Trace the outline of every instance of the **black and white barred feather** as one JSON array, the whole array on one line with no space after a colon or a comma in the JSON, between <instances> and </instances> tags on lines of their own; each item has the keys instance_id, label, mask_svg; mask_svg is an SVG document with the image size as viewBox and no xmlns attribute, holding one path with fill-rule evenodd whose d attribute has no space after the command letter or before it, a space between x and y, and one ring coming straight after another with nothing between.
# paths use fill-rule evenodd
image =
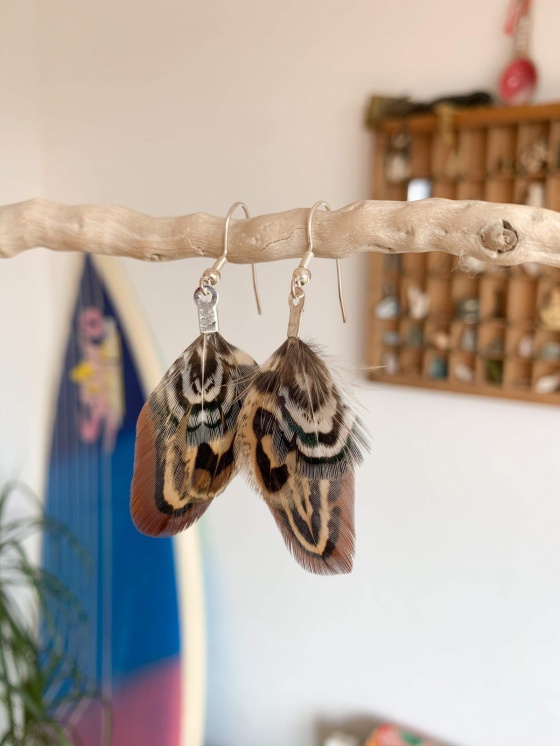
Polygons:
<instances>
[{"instance_id":1,"label":"black and white barred feather","mask_svg":"<svg viewBox=\"0 0 560 746\"><path fill-rule=\"evenodd\" d=\"M238 470L238 463L233 456L238 417L247 388L257 368L256 362L246 353L227 343L218 332L200 335L175 362L149 397L138 418L134 470L131 492L131 514L136 527L143 533L153 536L169 536L187 528L203 514L213 499L225 489Z\"/></svg>"}]
</instances>

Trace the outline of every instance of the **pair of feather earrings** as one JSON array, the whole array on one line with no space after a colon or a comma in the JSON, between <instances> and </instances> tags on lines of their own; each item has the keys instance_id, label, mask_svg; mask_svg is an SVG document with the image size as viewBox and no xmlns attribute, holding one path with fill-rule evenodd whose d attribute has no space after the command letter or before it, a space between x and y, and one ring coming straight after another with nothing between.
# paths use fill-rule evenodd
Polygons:
<instances>
[{"instance_id":1,"label":"pair of feather earrings","mask_svg":"<svg viewBox=\"0 0 560 746\"><path fill-rule=\"evenodd\" d=\"M303 287L311 277L307 266L313 256L311 222L316 207L329 205L320 201L311 208L308 223L309 249L294 273L289 300L290 316L287 339L261 367L246 353L229 344L219 333L216 307L218 296L215 287L226 259L229 218L238 206L250 217L244 203L236 203L227 214L224 235L224 253L211 270L205 271L194 297L198 307L201 334L174 363L148 399L139 416L131 497L131 515L139 531L151 536L171 536L189 527L205 512L214 498L223 492L238 471L245 471L250 484L269 506L289 550L300 565L312 573L331 574L351 572L354 553L354 469L361 461L368 442L364 427L315 348L298 338L305 297Z\"/></svg>"}]
</instances>

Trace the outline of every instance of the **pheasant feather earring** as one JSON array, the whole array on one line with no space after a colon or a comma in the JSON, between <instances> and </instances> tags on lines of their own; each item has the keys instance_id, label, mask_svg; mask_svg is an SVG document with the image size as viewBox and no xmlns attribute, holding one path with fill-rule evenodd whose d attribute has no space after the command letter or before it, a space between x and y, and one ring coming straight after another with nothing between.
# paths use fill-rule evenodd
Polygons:
<instances>
[{"instance_id":1,"label":"pheasant feather earring","mask_svg":"<svg viewBox=\"0 0 560 746\"><path fill-rule=\"evenodd\" d=\"M259 369L247 393L240 417L236 450L253 486L267 503L287 545L297 562L307 570L320 574L348 573L352 569L355 539L354 526L354 469L361 461L367 439L364 427L339 387L334 381L327 365L316 349L298 338L305 297L303 286L312 278L307 266L313 256L311 229L312 218L316 208L327 203L319 202L311 208L308 224L309 249L294 274L289 298L290 316L287 339ZM339 296L344 317L339 273Z\"/></svg>"},{"instance_id":2,"label":"pheasant feather earring","mask_svg":"<svg viewBox=\"0 0 560 746\"><path fill-rule=\"evenodd\" d=\"M257 364L249 355L228 343L219 333L217 311L218 295L214 287L220 278L220 270L226 262L229 220L237 207L242 207L248 219L249 215L244 203L235 203L227 214L224 231L224 253L211 269L205 271L193 296L199 312L200 335L175 362L149 397L138 418L133 481L131 491L131 516L138 530L150 536L169 536L189 527L206 511L213 499L225 489L237 471L234 450L238 416L250 381L257 369ZM258 309L260 313L255 271L253 264L253 280Z\"/></svg>"}]
</instances>

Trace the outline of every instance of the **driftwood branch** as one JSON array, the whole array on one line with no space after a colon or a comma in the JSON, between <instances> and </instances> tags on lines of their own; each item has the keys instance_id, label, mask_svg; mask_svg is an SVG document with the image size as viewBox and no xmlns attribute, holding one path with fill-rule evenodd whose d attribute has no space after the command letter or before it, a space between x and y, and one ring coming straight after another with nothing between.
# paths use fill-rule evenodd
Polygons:
<instances>
[{"instance_id":1,"label":"driftwood branch","mask_svg":"<svg viewBox=\"0 0 560 746\"><path fill-rule=\"evenodd\" d=\"M457 201L432 198L415 202L361 201L332 212L317 211L314 218L313 236L315 256L327 258L344 258L360 252L407 253L437 250L507 265L531 261L560 267L560 213L533 207L475 201ZM217 257L222 253L224 219L201 213L180 217L153 217L119 206L68 206L41 199L32 200L0 207L0 257L13 257L31 248L43 247L56 251L75 251L123 256L149 261L168 261L200 256ZM258 263L302 256L307 249L306 228L308 209L304 208L230 222L228 259L235 263Z\"/></svg>"}]
</instances>

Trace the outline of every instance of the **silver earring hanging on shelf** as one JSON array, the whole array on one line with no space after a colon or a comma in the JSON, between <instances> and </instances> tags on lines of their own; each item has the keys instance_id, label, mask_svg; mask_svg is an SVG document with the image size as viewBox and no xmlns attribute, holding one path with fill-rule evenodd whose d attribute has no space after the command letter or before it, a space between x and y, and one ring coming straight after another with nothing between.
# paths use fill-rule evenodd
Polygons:
<instances>
[{"instance_id":1,"label":"silver earring hanging on shelf","mask_svg":"<svg viewBox=\"0 0 560 746\"><path fill-rule=\"evenodd\" d=\"M199 316L200 335L174 363L150 395L138 418L133 479L131 490L131 516L138 530L150 536L169 536L189 527L206 511L213 499L225 489L239 469L234 453L238 416L251 379L258 369L257 363L247 354L227 342L219 332L217 308L218 296L215 286L221 278L221 271L227 260L229 222L234 211L240 206L249 218L247 206L238 201L229 211L225 220L223 254L210 269L204 271L194 297ZM256 270L253 264L253 284L258 309L261 313L256 278Z\"/></svg>"},{"instance_id":2,"label":"silver earring hanging on shelf","mask_svg":"<svg viewBox=\"0 0 560 746\"><path fill-rule=\"evenodd\" d=\"M366 431L342 390L334 381L327 365L316 349L299 338L301 319L305 301L304 287L312 277L308 265L313 257L312 220L315 210L326 203L318 202L310 210L308 222L308 250L293 274L289 298L290 313L287 339L262 366L254 378L246 395L239 420L236 454L252 485L269 506L286 544L298 563L309 571L320 574L348 573L352 570L355 543L354 522L354 471L369 446ZM344 318L339 266L337 263L339 297Z\"/></svg>"}]
</instances>

